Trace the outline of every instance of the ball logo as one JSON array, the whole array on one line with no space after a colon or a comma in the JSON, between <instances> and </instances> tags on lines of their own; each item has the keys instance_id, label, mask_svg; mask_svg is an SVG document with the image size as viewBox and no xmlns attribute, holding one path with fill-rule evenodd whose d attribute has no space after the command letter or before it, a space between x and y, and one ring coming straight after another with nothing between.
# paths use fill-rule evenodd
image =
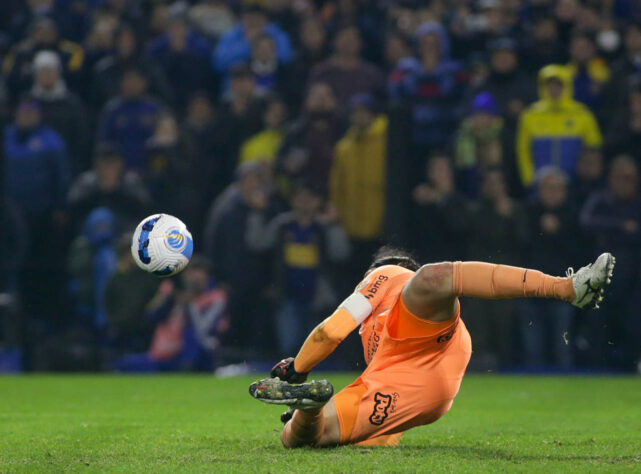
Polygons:
<instances>
[{"instance_id":1,"label":"ball logo","mask_svg":"<svg viewBox=\"0 0 641 474\"><path fill-rule=\"evenodd\" d=\"M167 243L172 249L179 250L183 247L185 240L184 236L177 230L172 230L167 236Z\"/></svg>"}]
</instances>

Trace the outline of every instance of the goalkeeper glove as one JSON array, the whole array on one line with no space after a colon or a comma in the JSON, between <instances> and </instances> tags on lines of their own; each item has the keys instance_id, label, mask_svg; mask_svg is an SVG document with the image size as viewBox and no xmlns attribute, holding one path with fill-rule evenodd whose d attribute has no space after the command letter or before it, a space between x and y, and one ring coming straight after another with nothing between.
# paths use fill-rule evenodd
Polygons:
<instances>
[{"instance_id":1,"label":"goalkeeper glove","mask_svg":"<svg viewBox=\"0 0 641 474\"><path fill-rule=\"evenodd\" d=\"M283 359L272 368L270 374L271 377L277 377L281 380L285 381L289 383L303 383L307 378L309 372L300 373L295 370L293 357L288 357L290 358Z\"/></svg>"}]
</instances>

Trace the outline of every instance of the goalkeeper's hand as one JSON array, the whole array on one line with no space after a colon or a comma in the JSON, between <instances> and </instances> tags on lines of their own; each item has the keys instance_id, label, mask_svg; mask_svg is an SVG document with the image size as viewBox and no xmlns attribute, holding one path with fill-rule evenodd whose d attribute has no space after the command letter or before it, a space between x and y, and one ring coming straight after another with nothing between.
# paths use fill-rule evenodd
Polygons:
<instances>
[{"instance_id":1,"label":"goalkeeper's hand","mask_svg":"<svg viewBox=\"0 0 641 474\"><path fill-rule=\"evenodd\" d=\"M271 378L277 377L281 380L285 381L289 383L303 383L307 378L309 372L300 373L295 370L293 357L288 357L290 358L283 359L272 368L270 374Z\"/></svg>"}]
</instances>

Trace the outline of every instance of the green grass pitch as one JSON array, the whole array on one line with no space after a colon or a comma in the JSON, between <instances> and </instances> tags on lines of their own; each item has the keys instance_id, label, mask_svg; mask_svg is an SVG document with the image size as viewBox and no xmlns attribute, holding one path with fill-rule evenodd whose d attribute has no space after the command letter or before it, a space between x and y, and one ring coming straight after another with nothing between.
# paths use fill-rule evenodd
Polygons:
<instances>
[{"instance_id":1,"label":"green grass pitch","mask_svg":"<svg viewBox=\"0 0 641 474\"><path fill-rule=\"evenodd\" d=\"M319 450L307 449L288 451L281 447L279 439L281 409L261 404L251 399L246 390L252 378L217 379L210 376L44 376L0 377L0 472L263 472L549 472L641 472L641 378L573 377L467 376L451 411L434 425L416 428L405 435L398 448L373 448L345 447ZM328 376L338 389L351 381L354 376L333 374Z\"/></svg>"}]
</instances>

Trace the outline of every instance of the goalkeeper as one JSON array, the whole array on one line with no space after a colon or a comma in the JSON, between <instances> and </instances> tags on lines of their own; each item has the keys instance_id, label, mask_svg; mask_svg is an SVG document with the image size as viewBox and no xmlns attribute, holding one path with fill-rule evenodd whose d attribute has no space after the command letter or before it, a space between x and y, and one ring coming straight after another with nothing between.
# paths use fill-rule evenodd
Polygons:
<instances>
[{"instance_id":1,"label":"goalkeeper","mask_svg":"<svg viewBox=\"0 0 641 474\"><path fill-rule=\"evenodd\" d=\"M567 277L554 277L535 270L480 262L445 262L420 266L406 253L392 249L381 249L356 290L332 315L318 325L308 337L295 358L284 359L272 369L271 378L257 381L250 386L250 394L263 402L290 406L290 410L281 417L285 424L280 438L286 448L350 444L373 445L397 445L403 432L413 427L435 422L449 410L458 391L472 352L471 338L460 316L459 297L498 298L534 297L559 299L580 307L597 307L603 296L603 288L610 280L615 262L612 254L604 253L593 263L576 271L568 269ZM332 385L325 380L304 383L310 370L328 356L347 335L359 326L367 368L353 383L334 395Z\"/></svg>"}]
</instances>

